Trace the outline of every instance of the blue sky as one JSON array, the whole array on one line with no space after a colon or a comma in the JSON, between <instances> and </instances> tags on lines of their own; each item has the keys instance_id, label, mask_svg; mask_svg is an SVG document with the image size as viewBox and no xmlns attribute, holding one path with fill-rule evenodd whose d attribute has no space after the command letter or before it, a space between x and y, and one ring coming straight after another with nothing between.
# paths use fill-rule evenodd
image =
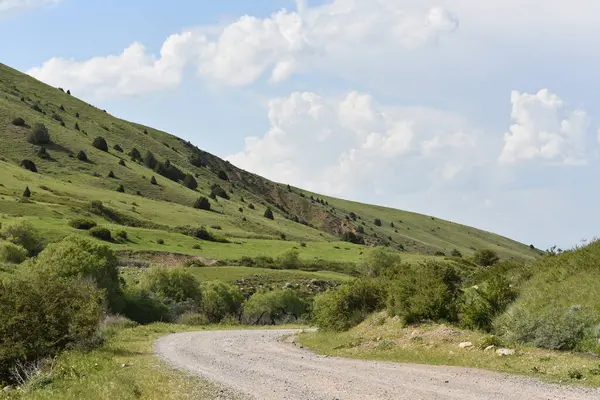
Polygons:
<instances>
[{"instance_id":1,"label":"blue sky","mask_svg":"<svg viewBox=\"0 0 600 400\"><path fill-rule=\"evenodd\" d=\"M600 217L596 207L599 150L597 117L600 113L598 26L595 16L600 12L600 4L590 0L438 0L434 2L417 0L235 1L160 1L0 0L0 45L3 62L52 85L70 88L74 94L123 118L151 125L189 140L243 168L276 180L336 196L426 213L489 230L544 248L556 244L565 249L596 235Z\"/></svg>"}]
</instances>

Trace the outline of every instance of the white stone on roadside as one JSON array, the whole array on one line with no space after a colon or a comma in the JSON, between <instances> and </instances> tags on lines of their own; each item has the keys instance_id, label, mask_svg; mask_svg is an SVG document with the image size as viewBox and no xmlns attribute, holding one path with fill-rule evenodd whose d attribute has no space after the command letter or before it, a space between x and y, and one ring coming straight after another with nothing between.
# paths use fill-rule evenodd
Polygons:
<instances>
[{"instance_id":1,"label":"white stone on roadside","mask_svg":"<svg viewBox=\"0 0 600 400\"><path fill-rule=\"evenodd\" d=\"M484 350L486 352L494 350L497 347L493 345L489 345L491 346L487 346Z\"/></svg>"},{"instance_id":2,"label":"white stone on roadside","mask_svg":"<svg viewBox=\"0 0 600 400\"><path fill-rule=\"evenodd\" d=\"M458 347L461 348L469 348L473 347L473 343L471 342L462 342L458 344Z\"/></svg>"},{"instance_id":3,"label":"white stone on roadside","mask_svg":"<svg viewBox=\"0 0 600 400\"><path fill-rule=\"evenodd\" d=\"M496 350L496 354L497 354L500 356L510 356L515 354L515 350L513 349L512 349L501 348Z\"/></svg>"}]
</instances>

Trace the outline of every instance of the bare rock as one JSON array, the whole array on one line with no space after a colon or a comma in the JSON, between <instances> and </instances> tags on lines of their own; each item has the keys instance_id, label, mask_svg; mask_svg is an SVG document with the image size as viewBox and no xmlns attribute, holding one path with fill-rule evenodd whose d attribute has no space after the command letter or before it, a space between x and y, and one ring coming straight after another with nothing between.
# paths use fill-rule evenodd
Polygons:
<instances>
[{"instance_id":1,"label":"bare rock","mask_svg":"<svg viewBox=\"0 0 600 400\"><path fill-rule=\"evenodd\" d=\"M458 344L458 347L461 348L469 348L473 347L473 343L471 342L462 342Z\"/></svg>"},{"instance_id":2,"label":"bare rock","mask_svg":"<svg viewBox=\"0 0 600 400\"><path fill-rule=\"evenodd\" d=\"M500 356L510 356L515 355L515 350L513 349L501 348L496 350L496 354L497 354Z\"/></svg>"},{"instance_id":3,"label":"bare rock","mask_svg":"<svg viewBox=\"0 0 600 400\"><path fill-rule=\"evenodd\" d=\"M486 352L492 351L496 349L496 346L492 345L488 346L483 350Z\"/></svg>"},{"instance_id":4,"label":"bare rock","mask_svg":"<svg viewBox=\"0 0 600 400\"><path fill-rule=\"evenodd\" d=\"M3 388L3 392L6 393L10 392L14 390L14 387L9 385L10 386L6 386Z\"/></svg>"}]
</instances>

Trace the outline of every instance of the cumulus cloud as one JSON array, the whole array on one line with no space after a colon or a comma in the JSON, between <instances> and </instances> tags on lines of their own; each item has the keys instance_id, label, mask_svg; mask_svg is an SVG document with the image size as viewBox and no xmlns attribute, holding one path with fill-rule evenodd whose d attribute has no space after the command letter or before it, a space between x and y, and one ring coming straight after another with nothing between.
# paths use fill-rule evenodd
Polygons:
<instances>
[{"instance_id":1,"label":"cumulus cloud","mask_svg":"<svg viewBox=\"0 0 600 400\"><path fill-rule=\"evenodd\" d=\"M511 92L512 111L510 116L515 122L504 135L504 147L498 160L503 163L515 163L528 160L539 159L567 164L580 164L586 162L585 142L590 125L590 119L586 112L582 110L569 111L561 98L547 89L543 89L535 94L523 93L516 91Z\"/></svg>"},{"instance_id":2,"label":"cumulus cloud","mask_svg":"<svg viewBox=\"0 0 600 400\"><path fill-rule=\"evenodd\" d=\"M285 182L332 194L350 196L353 191L382 192L392 181L395 188L411 190L416 187L427 188L432 183L422 176L429 173L431 180L452 180L478 161L477 155L466 157L476 144L475 138L460 128L469 129L461 119L436 110L419 109L413 110L381 105L367 94L352 92L338 98L321 96L310 92L296 92L287 97L271 100L268 105L269 130L263 137L247 137L243 151L226 158L233 164L281 182Z\"/></svg>"},{"instance_id":3,"label":"cumulus cloud","mask_svg":"<svg viewBox=\"0 0 600 400\"><path fill-rule=\"evenodd\" d=\"M121 54L81 61L59 58L54 58L29 71L31 75L54 85L68 85L73 79L80 88L95 91L101 86L108 88L107 92L126 95L172 87L179 83L184 69L192 63L200 75L211 81L230 86L250 85L265 76L274 84L284 81L297 72L322 68L331 61L344 58L346 68L350 67L352 60L357 60L376 48L388 53L418 48L436 42L441 35L456 30L459 21L454 14L442 8L406 8L394 0L334 0L330 3L311 7L300 1L297 11L281 10L264 19L246 15L214 32L210 29L202 27L169 37L164 44L159 59L147 53L142 43L134 43Z\"/></svg>"}]
</instances>

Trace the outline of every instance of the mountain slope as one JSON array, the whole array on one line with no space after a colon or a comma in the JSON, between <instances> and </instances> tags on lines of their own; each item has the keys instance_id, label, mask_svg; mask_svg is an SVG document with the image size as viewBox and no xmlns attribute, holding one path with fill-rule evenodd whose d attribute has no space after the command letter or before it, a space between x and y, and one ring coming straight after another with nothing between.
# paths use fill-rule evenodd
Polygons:
<instances>
[{"instance_id":1,"label":"mountain slope","mask_svg":"<svg viewBox=\"0 0 600 400\"><path fill-rule=\"evenodd\" d=\"M530 259L539 255L537 251L515 241L487 232L428 216L332 198L273 182L238 168L223 160L199 149L190 143L164 132L119 119L59 89L51 87L0 63L0 182L0 213L7 216L42 217L40 224L50 237L59 237L71 232L66 220L83 215L97 219L105 224L124 225L141 239L127 247L198 253L183 245L185 238L169 230L180 225L213 226L215 234L238 240L244 251L234 251L235 244L211 243L202 246L219 248L220 258L232 258L228 254L276 254L292 247L287 240L317 243L300 249L303 256L336 259L355 259L364 247L347 244L335 244L345 232L356 232L368 244L384 245L414 253L431 254L457 249L467 255L480 248L491 248L506 258ZM38 122L48 127L51 143L43 145L48 156L40 153L40 146L29 143L27 137ZM209 198L215 185L220 186L231 199L210 199L212 212L191 208L200 196ZM110 220L89 211L92 200L100 200L121 217ZM34 161L38 171L34 173L18 167L24 159ZM194 191L181 184L185 175L193 176L198 186ZM92 145L97 136L104 138L108 145L108 152L99 150ZM167 236L177 244L160 247L155 243L159 235ZM33 193L30 201L22 202L21 195L27 185ZM149 169L147 151L159 162L157 168ZM135 161L128 155L135 147L143 160ZM262 216L268 206L274 213L274 220ZM76 155L82 150L89 160L81 162ZM25 127L13 124L14 118L23 118ZM121 185L125 193L116 192ZM157 185L151 182L154 175Z\"/></svg>"}]
</instances>

